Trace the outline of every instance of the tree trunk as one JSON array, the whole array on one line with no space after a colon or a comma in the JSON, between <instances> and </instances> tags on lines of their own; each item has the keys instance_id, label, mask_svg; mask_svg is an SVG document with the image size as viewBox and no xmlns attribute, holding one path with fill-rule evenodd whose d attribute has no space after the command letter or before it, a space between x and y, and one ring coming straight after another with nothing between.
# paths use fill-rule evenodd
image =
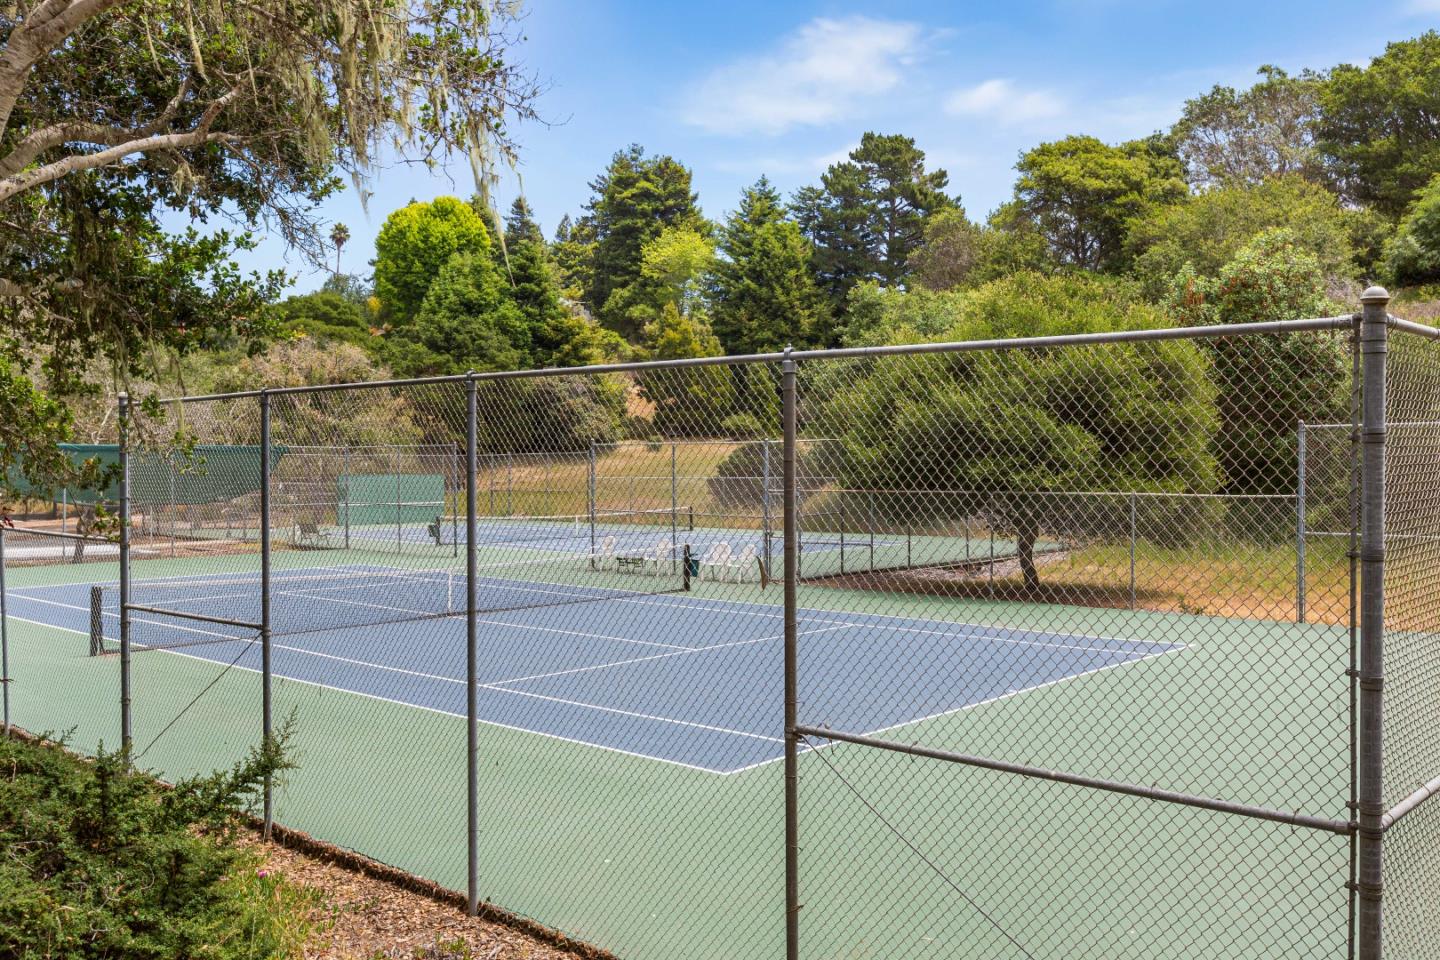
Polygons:
<instances>
[{"instance_id":1,"label":"tree trunk","mask_svg":"<svg viewBox=\"0 0 1440 960\"><path fill-rule=\"evenodd\" d=\"M1017 536L1016 541L1017 558L1023 575L1024 585L1027 591L1039 590L1040 582L1034 556L1034 550L1039 532L1038 520L1029 510L1022 508L1016 522Z\"/></svg>"}]
</instances>

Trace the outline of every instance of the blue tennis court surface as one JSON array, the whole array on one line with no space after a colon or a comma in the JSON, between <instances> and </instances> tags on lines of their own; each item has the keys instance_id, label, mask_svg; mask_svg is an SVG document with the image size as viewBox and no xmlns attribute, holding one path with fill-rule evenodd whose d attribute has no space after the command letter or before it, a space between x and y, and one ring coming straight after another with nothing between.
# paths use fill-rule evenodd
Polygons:
<instances>
[{"instance_id":1,"label":"blue tennis court surface","mask_svg":"<svg viewBox=\"0 0 1440 960\"><path fill-rule=\"evenodd\" d=\"M515 609L480 615L480 717L489 723L724 775L782 757L782 613L780 605L709 599L690 593L610 593L559 605ZM1068 679L1182 649L1174 643L1032 631L826 610L800 610L800 670L808 695L801 707L804 722L856 731L880 732ZM272 647L275 676L463 717L466 622L462 613L376 624L351 624L276 636ZM136 612L135 635L155 644L192 644L137 654L146 657L186 657L256 671L261 660L258 641L222 638L236 628L178 623ZM89 628L89 584L18 588L11 593L10 616L86 634ZM395 598L349 584L318 586L296 578L284 602L313 611L314 622L325 625L327 608L392 604ZM238 577L207 579L191 610L203 613L228 596L254 603L249 584ZM550 592L555 584L487 579L480 588L485 591ZM279 577L322 577L333 570L284 571ZM373 575L405 577L410 571L370 568ZM114 637L116 620L107 614L105 634Z\"/></svg>"}]
</instances>

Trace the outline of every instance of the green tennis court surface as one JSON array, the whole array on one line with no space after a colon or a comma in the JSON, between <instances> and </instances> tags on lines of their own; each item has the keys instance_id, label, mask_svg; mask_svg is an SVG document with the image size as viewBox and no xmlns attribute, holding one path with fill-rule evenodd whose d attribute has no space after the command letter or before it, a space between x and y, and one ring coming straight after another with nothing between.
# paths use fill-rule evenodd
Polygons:
<instances>
[{"instance_id":1,"label":"green tennis court surface","mask_svg":"<svg viewBox=\"0 0 1440 960\"><path fill-rule=\"evenodd\" d=\"M495 617L481 633L482 658L495 686L541 671L562 675L519 684L539 696L502 695L481 730L481 888L485 898L627 957L775 957L782 943L782 771L776 757L781 705L771 680L779 675L779 590L703 580L682 595L646 597L636 575L609 573L607 598ZM1144 780L1321 816L1345 817L1348 633L1337 627L920 596L907 597L812 585L801 587L801 720L981 755L991 753L1127 781ZM1232 956L1229 945L1251 943L1250 956L1276 955L1300 933L1321 952L1344 950L1347 839L966 768L818 742L800 761L807 933L818 956L932 956L1021 956L998 930L1027 932L1032 956L1123 953L1132 933L1093 924L1097 904L1166 902L1171 931L1147 930L1143 942L1174 944L1173 956ZM463 655L463 621L443 618L367 626L345 625L280 642L298 649L277 659L276 716L295 715L297 769L277 795L276 820L460 889L465 885L464 724L446 690ZM259 682L243 640L139 653L134 660L135 741L141 764L175 777L231 763L259 737ZM118 742L117 660L85 656L85 624L36 606L10 609L15 718L31 730L69 730L77 747ZM71 603L110 567L100 564L17 568L10 573L13 594ZM137 578L243 579L243 557L137 561ZM917 859L898 846L894 829L951 824ZM394 554L334 550L325 562L394 571ZM306 577L320 554L282 554L277 577ZM336 595L384 603L383 587L362 585ZM956 896L932 865L962 879L969 902ZM642 660L613 649L649 645L660 659ZM502 559L545 559L539 550L501 550ZM1216 675L1232 682L1225 704L1215 700ZM1260 882L1271 896L1258 906L1246 892ZM1119 859L1119 836L1145 839ZM867 802L901 822L876 819ZM669 615L650 604L686 604Z\"/></svg>"}]
</instances>

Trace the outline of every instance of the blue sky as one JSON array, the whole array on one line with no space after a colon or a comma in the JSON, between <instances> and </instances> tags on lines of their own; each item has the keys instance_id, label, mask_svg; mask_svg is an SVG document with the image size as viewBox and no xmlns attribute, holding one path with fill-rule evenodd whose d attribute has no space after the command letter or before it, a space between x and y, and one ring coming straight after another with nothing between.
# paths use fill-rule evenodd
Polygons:
<instances>
[{"instance_id":1,"label":"blue sky","mask_svg":"<svg viewBox=\"0 0 1440 960\"><path fill-rule=\"evenodd\" d=\"M765 174L786 193L815 180L827 164L843 157L866 130L914 136L933 167L943 167L971 216L981 217L1009 195L1016 156L1028 146L1072 133L1089 133L1111 142L1143 135L1171 124L1184 101L1218 83L1243 86L1265 62L1292 70L1368 60L1391 42L1440 25L1440 0L1276 2L1272 0L1048 0L1000 2L645 2L641 0L530 0L517 58L549 85L538 106L550 124L521 127L519 179L508 177L497 197L503 207L522 188L548 235L564 213L579 213L593 180L616 150L636 141L653 153L670 153L692 169L703 212L716 219L733 206L741 188ZM444 171L393 165L375 173L368 213L351 190L325 203L321 215L349 226L353 238L341 258L344 271L367 273L375 234L388 213L414 199L473 192L468 165L459 160ZM287 267L303 292L322 280L268 236L243 262L251 268Z\"/></svg>"}]
</instances>

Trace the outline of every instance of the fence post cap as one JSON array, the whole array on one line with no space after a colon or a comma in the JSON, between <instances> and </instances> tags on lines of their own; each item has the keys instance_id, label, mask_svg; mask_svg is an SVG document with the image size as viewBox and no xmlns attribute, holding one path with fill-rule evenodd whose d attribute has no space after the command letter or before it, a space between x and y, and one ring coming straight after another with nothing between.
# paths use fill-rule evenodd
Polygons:
<instances>
[{"instance_id":1,"label":"fence post cap","mask_svg":"<svg viewBox=\"0 0 1440 960\"><path fill-rule=\"evenodd\" d=\"M1387 304L1391 300L1391 296L1387 290L1381 286L1376 285L1368 288L1360 295L1360 302L1363 304Z\"/></svg>"}]
</instances>

